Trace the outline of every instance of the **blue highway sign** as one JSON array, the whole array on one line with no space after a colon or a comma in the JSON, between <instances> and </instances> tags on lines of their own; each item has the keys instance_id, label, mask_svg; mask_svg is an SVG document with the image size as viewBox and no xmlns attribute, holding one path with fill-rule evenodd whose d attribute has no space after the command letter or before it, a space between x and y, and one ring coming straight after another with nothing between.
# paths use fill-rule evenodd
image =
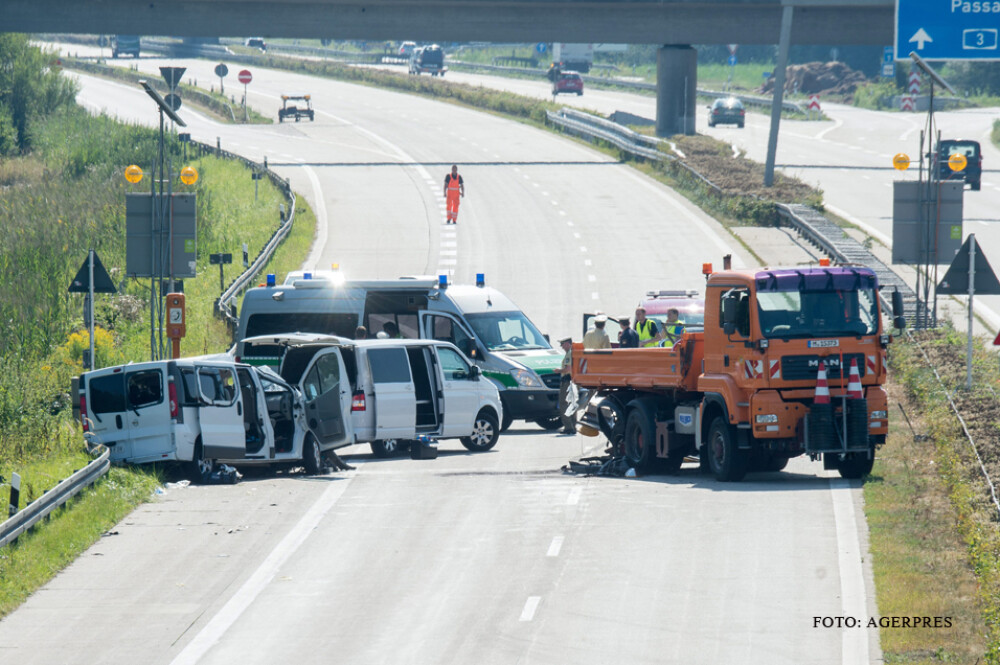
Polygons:
<instances>
[{"instance_id":1,"label":"blue highway sign","mask_svg":"<svg viewBox=\"0 0 1000 665\"><path fill-rule=\"evenodd\" d=\"M737 63L737 56L735 55L730 55L728 58L728 65L731 66L735 66Z\"/></svg>"},{"instance_id":2,"label":"blue highway sign","mask_svg":"<svg viewBox=\"0 0 1000 665\"><path fill-rule=\"evenodd\" d=\"M894 54L894 48L891 46L886 46L884 49L881 71L881 77L890 77L894 76L895 69Z\"/></svg>"},{"instance_id":3,"label":"blue highway sign","mask_svg":"<svg viewBox=\"0 0 1000 665\"><path fill-rule=\"evenodd\" d=\"M541 43L537 43L535 48L536 52L540 54L544 54L546 52L547 48L547 44L543 42L539 42Z\"/></svg>"},{"instance_id":4,"label":"blue highway sign","mask_svg":"<svg viewBox=\"0 0 1000 665\"><path fill-rule=\"evenodd\" d=\"M895 56L897 60L907 59L911 51L916 52L923 60L1000 60L1000 42L997 37L1000 32L1000 0L897 0L896 11Z\"/></svg>"}]
</instances>

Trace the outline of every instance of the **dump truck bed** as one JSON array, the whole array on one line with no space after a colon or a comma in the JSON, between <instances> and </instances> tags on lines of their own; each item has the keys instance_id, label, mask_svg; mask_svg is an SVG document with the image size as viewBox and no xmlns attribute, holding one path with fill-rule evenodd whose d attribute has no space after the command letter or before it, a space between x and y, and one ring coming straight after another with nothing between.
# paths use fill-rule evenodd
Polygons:
<instances>
[{"instance_id":1,"label":"dump truck bed","mask_svg":"<svg viewBox=\"0 0 1000 665\"><path fill-rule=\"evenodd\" d=\"M703 332L685 333L673 348L654 347L601 350L584 350L581 343L572 344L572 379L578 386L595 389L602 388L631 388L645 390L695 390L704 352L704 341Z\"/></svg>"}]
</instances>

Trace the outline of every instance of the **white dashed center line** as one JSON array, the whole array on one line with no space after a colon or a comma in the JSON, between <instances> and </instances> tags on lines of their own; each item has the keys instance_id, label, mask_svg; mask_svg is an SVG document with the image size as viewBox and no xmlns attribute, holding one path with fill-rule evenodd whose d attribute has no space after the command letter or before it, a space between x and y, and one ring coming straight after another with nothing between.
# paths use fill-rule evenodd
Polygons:
<instances>
[{"instance_id":1,"label":"white dashed center line","mask_svg":"<svg viewBox=\"0 0 1000 665\"><path fill-rule=\"evenodd\" d=\"M557 557L559 554L564 541L564 536L558 535L553 538L546 556L551 557Z\"/></svg>"},{"instance_id":2,"label":"white dashed center line","mask_svg":"<svg viewBox=\"0 0 1000 665\"><path fill-rule=\"evenodd\" d=\"M573 487L568 496L566 501L567 505L574 505L578 504L582 493L582 487Z\"/></svg>"}]
</instances>

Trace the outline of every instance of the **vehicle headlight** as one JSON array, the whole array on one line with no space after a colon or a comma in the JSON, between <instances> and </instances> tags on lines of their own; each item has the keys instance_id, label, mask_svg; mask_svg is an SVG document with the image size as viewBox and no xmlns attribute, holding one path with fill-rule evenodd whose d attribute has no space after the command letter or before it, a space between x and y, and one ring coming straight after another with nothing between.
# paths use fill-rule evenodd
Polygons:
<instances>
[{"instance_id":1,"label":"vehicle headlight","mask_svg":"<svg viewBox=\"0 0 1000 665\"><path fill-rule=\"evenodd\" d=\"M530 370L524 369L515 369L510 371L511 376L515 379L519 386L526 387L542 387L543 384L536 374Z\"/></svg>"},{"instance_id":2,"label":"vehicle headlight","mask_svg":"<svg viewBox=\"0 0 1000 665\"><path fill-rule=\"evenodd\" d=\"M760 415L756 415L755 422L759 424L766 423L778 423L778 418L776 414L764 414Z\"/></svg>"},{"instance_id":3,"label":"vehicle headlight","mask_svg":"<svg viewBox=\"0 0 1000 665\"><path fill-rule=\"evenodd\" d=\"M884 419L888 418L887 417L887 411L883 410L876 410L870 412L870 420Z\"/></svg>"}]
</instances>

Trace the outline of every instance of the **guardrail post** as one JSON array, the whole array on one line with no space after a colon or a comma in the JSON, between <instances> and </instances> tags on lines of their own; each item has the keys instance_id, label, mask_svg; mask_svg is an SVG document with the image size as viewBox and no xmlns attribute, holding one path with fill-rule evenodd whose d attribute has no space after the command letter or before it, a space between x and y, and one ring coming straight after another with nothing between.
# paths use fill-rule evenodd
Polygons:
<instances>
[{"instance_id":1,"label":"guardrail post","mask_svg":"<svg viewBox=\"0 0 1000 665\"><path fill-rule=\"evenodd\" d=\"M11 480L11 486L8 513L8 518L13 516L19 511L19 496L21 481L19 474L13 472Z\"/></svg>"},{"instance_id":2,"label":"guardrail post","mask_svg":"<svg viewBox=\"0 0 1000 665\"><path fill-rule=\"evenodd\" d=\"M268 169L268 159L266 155L263 158L263 169L266 170Z\"/></svg>"},{"instance_id":3,"label":"guardrail post","mask_svg":"<svg viewBox=\"0 0 1000 665\"><path fill-rule=\"evenodd\" d=\"M219 156L221 152L221 138L217 136L216 155L217 156Z\"/></svg>"}]
</instances>

